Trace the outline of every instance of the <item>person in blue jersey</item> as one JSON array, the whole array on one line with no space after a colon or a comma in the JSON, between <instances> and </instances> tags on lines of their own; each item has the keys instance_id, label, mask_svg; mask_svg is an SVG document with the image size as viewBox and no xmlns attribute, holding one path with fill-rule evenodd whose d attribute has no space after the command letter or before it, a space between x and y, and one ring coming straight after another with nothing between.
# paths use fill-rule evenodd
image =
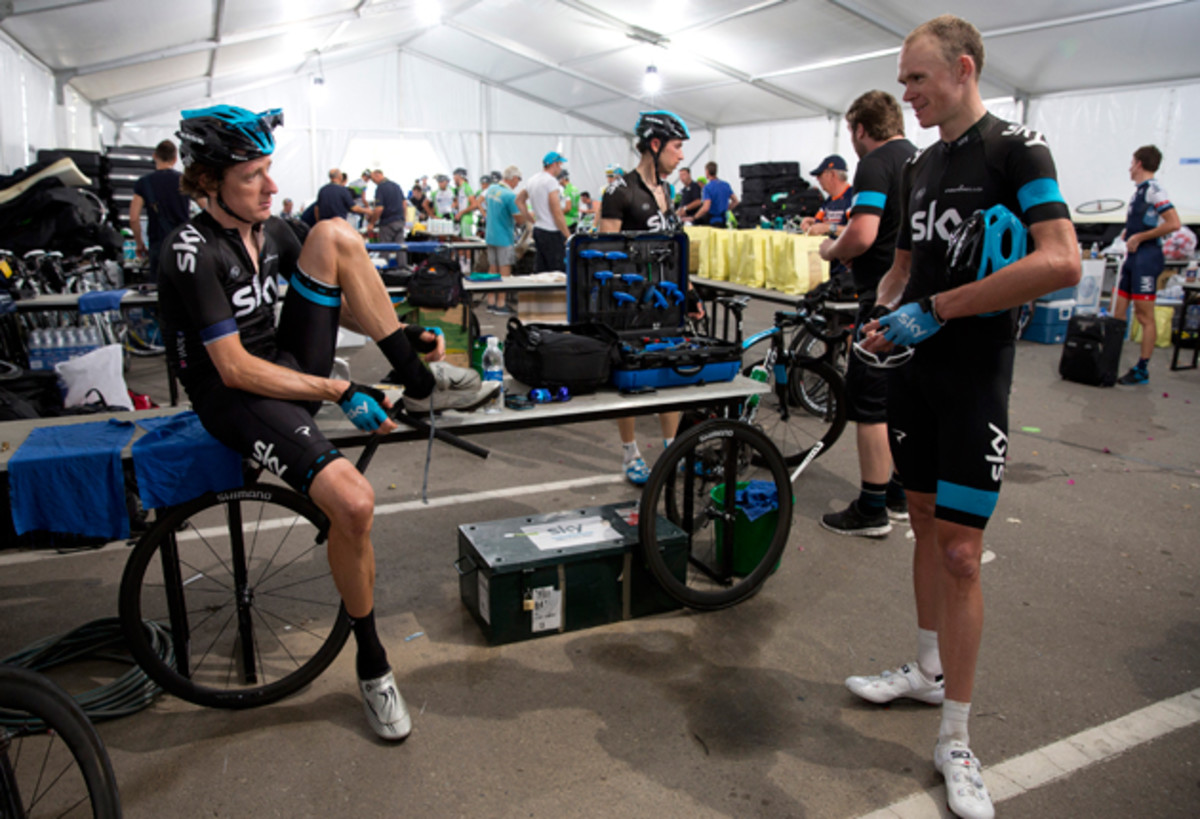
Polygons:
<instances>
[{"instance_id":1,"label":"person in blue jersey","mask_svg":"<svg viewBox=\"0 0 1200 819\"><path fill-rule=\"evenodd\" d=\"M533 215L518 206L515 190L521 181L521 171L514 165L510 165L504 171L502 180L488 186L486 190L486 210L488 214L485 237L489 267L489 273L498 274L503 278L510 276L515 260L515 246L516 226L533 221ZM510 294L505 294L505 304L500 304L500 293L490 293L486 307L489 312L501 315L512 315L516 312L510 305Z\"/></svg>"},{"instance_id":2,"label":"person in blue jersey","mask_svg":"<svg viewBox=\"0 0 1200 819\"><path fill-rule=\"evenodd\" d=\"M398 741L408 735L412 724L375 626L373 589L375 568L371 537L374 497L371 485L322 433L313 417L323 401L336 402L358 430L385 433L397 427L386 411L390 403L379 389L330 376L338 327L342 321L373 339L405 387L404 405L416 413L445 408L477 409L494 394L472 371L447 367L442 337L417 325L401 325L361 238L343 218L319 220L302 246L283 220L271 218L272 196L279 191L270 175L275 129L284 117L278 109L257 114L227 104L182 112L179 133L184 163L181 190L203 204L203 211L165 239L158 296L162 329L168 357L205 429L228 447L255 461L298 491L309 496L329 519L327 552L332 576L352 623L357 645L356 668L368 723L381 738ZM280 295L279 276L288 278L287 295ZM428 369L417 354L426 353L433 362Z\"/></svg>"},{"instance_id":3,"label":"person in blue jersey","mask_svg":"<svg viewBox=\"0 0 1200 819\"><path fill-rule=\"evenodd\" d=\"M1154 311L1158 278L1164 269L1163 238L1180 228L1180 218L1165 190L1154 176L1161 164L1162 154L1154 145L1141 146L1134 152L1129 171L1131 179L1137 186L1129 205L1122 237L1126 243L1127 255L1121 269L1112 306L1112 315L1124 319L1129 303L1133 304L1134 318L1142 327L1140 356L1136 364L1117 381L1121 386L1148 384L1148 365L1157 337Z\"/></svg>"},{"instance_id":4,"label":"person in blue jersey","mask_svg":"<svg viewBox=\"0 0 1200 819\"><path fill-rule=\"evenodd\" d=\"M739 200L727 181L718 178L718 164L711 160L705 166L708 182L702 187L702 203L695 212L694 224L722 228L726 228L728 212L739 205Z\"/></svg>"},{"instance_id":5,"label":"person in blue jersey","mask_svg":"<svg viewBox=\"0 0 1200 819\"><path fill-rule=\"evenodd\" d=\"M860 159L853 182L854 195L841 233L825 239L818 249L823 260L850 264L859 307L855 326L865 325L875 306L877 285L891 265L901 218L900 185L904 166L917 150L905 137L903 115L899 103L888 93L876 90L861 95L851 105L845 116L853 146ZM847 418L855 423L861 482L859 497L843 510L822 516L822 527L841 534L874 537L886 536L892 527L890 519L907 520L907 509L902 484L893 472L886 426L887 373L882 369L871 367L857 356L849 356L846 378Z\"/></svg>"},{"instance_id":6,"label":"person in blue jersey","mask_svg":"<svg viewBox=\"0 0 1200 819\"><path fill-rule=\"evenodd\" d=\"M848 677L846 687L869 702L884 703L903 697L941 706L941 721L932 759L945 780L949 810L967 819L990 819L995 812L970 743L968 723L983 625L983 606L980 576L984 528L994 511L1005 469L1009 396L1015 348L1016 307L1042 295L1078 283L1081 264L1074 229L1058 186L1053 158L1043 134L1000 119L987 112L978 89L984 61L983 38L972 23L946 14L918 26L906 37L899 56L899 81L921 127L938 129L940 140L917 154L904 168L901 193L904 208L892 265L877 287L877 318L867 324L862 347L879 356L900 345L912 347L912 359L892 371L887 400L889 438L893 459L905 485L915 544L913 565L918 634L916 660L877 675ZM976 211L990 211L1002 204L1032 240L1033 251L987 275L965 274L946 260L957 226L979 224Z\"/></svg>"}]
</instances>

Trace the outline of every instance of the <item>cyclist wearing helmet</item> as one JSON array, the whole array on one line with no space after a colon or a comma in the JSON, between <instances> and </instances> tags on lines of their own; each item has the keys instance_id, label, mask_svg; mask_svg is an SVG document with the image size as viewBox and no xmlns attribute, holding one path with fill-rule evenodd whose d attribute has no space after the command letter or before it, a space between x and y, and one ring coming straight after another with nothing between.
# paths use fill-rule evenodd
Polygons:
<instances>
[{"instance_id":1,"label":"cyclist wearing helmet","mask_svg":"<svg viewBox=\"0 0 1200 819\"><path fill-rule=\"evenodd\" d=\"M446 386L460 376L436 363L432 373L417 357L418 350L437 360L445 353L442 338L417 326L400 326L360 236L342 218L319 221L302 247L282 221L270 218L272 197L278 190L270 175L274 128L283 122L278 109L257 114L238 108L222 105L183 112L179 133L184 163L182 191L203 203L203 211L167 237L158 299L168 356L205 428L227 446L258 463L313 500L329 519L328 553L332 574L353 623L358 647L357 670L371 728L386 739L402 739L410 731L410 721L374 626L372 525L374 496L370 485L319 431L312 416L323 401L337 402L360 430L386 432L396 427L385 411L389 403L380 391L329 376L340 318L352 319L353 327L373 337L406 386L405 405L426 411L450 404L479 406L495 390L470 389L469 400ZM279 274L290 278L277 327L275 319Z\"/></svg>"},{"instance_id":2,"label":"cyclist wearing helmet","mask_svg":"<svg viewBox=\"0 0 1200 819\"><path fill-rule=\"evenodd\" d=\"M673 232L681 228L663 179L673 172L683 158L683 141L691 137L686 125L677 115L667 111L642 112L634 129L640 158L637 167L614 178L602 198L599 233L627 231ZM640 453L635 437L635 418L630 417L617 420L623 451L623 469L627 480L638 486L644 485L648 479L650 470ZM659 413L659 421L665 448L674 438L679 421L679 412ZM688 298L689 315L703 318L703 309L689 283Z\"/></svg>"},{"instance_id":3,"label":"cyclist wearing helmet","mask_svg":"<svg viewBox=\"0 0 1200 819\"><path fill-rule=\"evenodd\" d=\"M905 485L915 544L913 567L918 632L916 661L880 675L849 677L845 684L856 696L882 704L901 697L942 705L941 726L932 758L945 779L949 808L958 816L988 819L995 813L969 742L967 726L983 623L980 575L984 528L996 505L1006 459L1008 400L1012 376L1016 307L1055 289L1074 285L1080 277L1080 258L1069 212L1058 187L1053 159L1043 135L988 114L979 93L979 73L983 64L983 39L973 24L945 14L916 27L905 39L899 57L899 79L922 127L938 127L941 141L920 152L905 166L901 190L903 212L892 265L878 286L877 301L894 311L868 324L863 346L875 353L895 344L916 346L912 360L891 373L887 410L892 456ZM962 284L951 282L945 254L955 227L978 210L986 211L1000 203L1026 223L1036 249L1004 268Z\"/></svg>"}]
</instances>

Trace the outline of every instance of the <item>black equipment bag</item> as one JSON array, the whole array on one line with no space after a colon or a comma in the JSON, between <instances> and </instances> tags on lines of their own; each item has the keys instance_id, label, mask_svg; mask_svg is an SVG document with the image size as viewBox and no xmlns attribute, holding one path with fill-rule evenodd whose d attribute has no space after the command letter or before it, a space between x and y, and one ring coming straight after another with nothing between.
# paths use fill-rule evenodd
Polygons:
<instances>
[{"instance_id":1,"label":"black equipment bag","mask_svg":"<svg viewBox=\"0 0 1200 819\"><path fill-rule=\"evenodd\" d=\"M1110 387L1116 383L1122 345L1126 330L1126 321L1117 318L1082 315L1072 317L1069 321L1059 368L1060 376L1067 380L1089 385Z\"/></svg>"},{"instance_id":2,"label":"black equipment bag","mask_svg":"<svg viewBox=\"0 0 1200 819\"><path fill-rule=\"evenodd\" d=\"M434 309L446 309L457 306L461 303L463 295L463 279L461 266L453 250L449 248L441 248L417 266L407 284L408 303L414 307Z\"/></svg>"},{"instance_id":3,"label":"black equipment bag","mask_svg":"<svg viewBox=\"0 0 1200 819\"><path fill-rule=\"evenodd\" d=\"M765 162L742 165L739 167L740 177L744 179L774 177L786 176L791 177L800 177L800 168L798 162L785 162Z\"/></svg>"},{"instance_id":4,"label":"black equipment bag","mask_svg":"<svg viewBox=\"0 0 1200 819\"><path fill-rule=\"evenodd\" d=\"M617 335L606 326L590 322L565 325L557 324L524 324L515 316L508 321L504 353L505 369L519 382L535 388L567 387L572 394L590 394L610 380L617 344Z\"/></svg>"}]
</instances>

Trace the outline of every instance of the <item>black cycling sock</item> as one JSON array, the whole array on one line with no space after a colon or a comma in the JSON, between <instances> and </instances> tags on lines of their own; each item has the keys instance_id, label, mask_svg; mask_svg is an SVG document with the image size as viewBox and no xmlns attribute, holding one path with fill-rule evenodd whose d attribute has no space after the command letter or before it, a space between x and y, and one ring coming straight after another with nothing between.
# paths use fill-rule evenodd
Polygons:
<instances>
[{"instance_id":1,"label":"black cycling sock","mask_svg":"<svg viewBox=\"0 0 1200 819\"><path fill-rule=\"evenodd\" d=\"M392 366L399 382L405 386L406 396L419 399L429 397L435 386L434 377L420 360L402 329L398 329L394 332L376 343Z\"/></svg>"},{"instance_id":2,"label":"black cycling sock","mask_svg":"<svg viewBox=\"0 0 1200 819\"><path fill-rule=\"evenodd\" d=\"M379 639L375 625L374 610L360 618L352 618L352 627L357 643L356 670L360 680L372 680L382 676L390 670L386 652Z\"/></svg>"},{"instance_id":3,"label":"black cycling sock","mask_svg":"<svg viewBox=\"0 0 1200 819\"><path fill-rule=\"evenodd\" d=\"M891 503L903 502L906 498L903 483L898 473L893 471L886 490L887 501Z\"/></svg>"},{"instance_id":4,"label":"black cycling sock","mask_svg":"<svg viewBox=\"0 0 1200 819\"><path fill-rule=\"evenodd\" d=\"M886 484L879 484L862 481L858 502L859 508L866 512L878 511L883 510L886 504Z\"/></svg>"}]
</instances>

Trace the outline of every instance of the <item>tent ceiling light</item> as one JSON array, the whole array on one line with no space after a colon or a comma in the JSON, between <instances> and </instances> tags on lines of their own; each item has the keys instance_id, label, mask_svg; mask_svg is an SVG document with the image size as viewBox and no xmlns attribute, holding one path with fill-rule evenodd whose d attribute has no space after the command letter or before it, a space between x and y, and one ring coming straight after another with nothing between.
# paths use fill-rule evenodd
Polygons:
<instances>
[{"instance_id":1,"label":"tent ceiling light","mask_svg":"<svg viewBox=\"0 0 1200 819\"><path fill-rule=\"evenodd\" d=\"M658 72L656 66L650 64L646 69L643 79L643 91L649 95L654 95L660 92L662 88L662 77Z\"/></svg>"}]
</instances>

